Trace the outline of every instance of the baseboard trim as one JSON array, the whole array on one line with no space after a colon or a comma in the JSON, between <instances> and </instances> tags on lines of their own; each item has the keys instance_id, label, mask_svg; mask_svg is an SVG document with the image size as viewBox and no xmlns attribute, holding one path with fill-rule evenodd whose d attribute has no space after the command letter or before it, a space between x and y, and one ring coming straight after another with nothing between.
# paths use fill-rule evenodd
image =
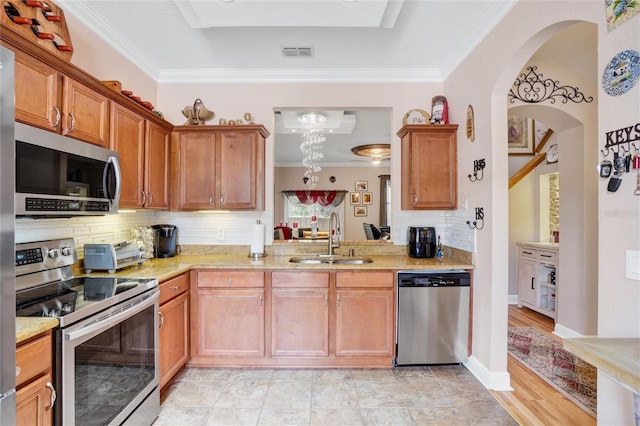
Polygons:
<instances>
[{"instance_id":1,"label":"baseboard trim","mask_svg":"<svg viewBox=\"0 0 640 426\"><path fill-rule=\"evenodd\" d=\"M513 389L510 385L510 375L507 371L498 373L489 371L487 368L474 357L470 356L466 364L464 363L465 367L488 389L496 391L513 391Z\"/></svg>"},{"instance_id":2,"label":"baseboard trim","mask_svg":"<svg viewBox=\"0 0 640 426\"><path fill-rule=\"evenodd\" d=\"M553 334L557 335L563 339L572 338L580 338L585 337L585 336L570 329L560 324L556 323L554 329Z\"/></svg>"},{"instance_id":3,"label":"baseboard trim","mask_svg":"<svg viewBox=\"0 0 640 426\"><path fill-rule=\"evenodd\" d=\"M518 302L518 295L516 294L514 295L508 295L508 304L517 304Z\"/></svg>"}]
</instances>

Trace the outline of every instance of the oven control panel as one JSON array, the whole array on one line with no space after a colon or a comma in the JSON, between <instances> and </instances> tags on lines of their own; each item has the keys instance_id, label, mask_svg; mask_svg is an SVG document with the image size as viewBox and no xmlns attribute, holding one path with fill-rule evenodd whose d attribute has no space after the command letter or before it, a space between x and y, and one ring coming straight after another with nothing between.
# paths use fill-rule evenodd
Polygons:
<instances>
[{"instance_id":1,"label":"oven control panel","mask_svg":"<svg viewBox=\"0 0 640 426\"><path fill-rule=\"evenodd\" d=\"M15 249L15 256L16 276L24 275L24 274L72 265L77 261L77 256L75 248L75 243L73 238L60 239L16 244Z\"/></svg>"}]
</instances>

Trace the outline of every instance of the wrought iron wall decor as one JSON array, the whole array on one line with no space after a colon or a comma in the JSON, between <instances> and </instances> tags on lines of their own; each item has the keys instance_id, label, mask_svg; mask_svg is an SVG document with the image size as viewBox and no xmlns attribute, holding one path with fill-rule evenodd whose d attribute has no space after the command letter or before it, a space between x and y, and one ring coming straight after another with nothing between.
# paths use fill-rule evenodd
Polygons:
<instances>
[{"instance_id":1,"label":"wrought iron wall decor","mask_svg":"<svg viewBox=\"0 0 640 426\"><path fill-rule=\"evenodd\" d=\"M484 159L474 160L474 170L473 174L469 174L468 177L472 183L473 182L478 181L483 179L483 171L486 165L485 159L483 158ZM478 177L479 173L481 175Z\"/></svg>"},{"instance_id":2,"label":"wrought iron wall decor","mask_svg":"<svg viewBox=\"0 0 640 426\"><path fill-rule=\"evenodd\" d=\"M482 230L484 226L484 208L482 207L476 207L475 210L475 221L471 222L470 220L466 222L470 229L473 229Z\"/></svg>"},{"instance_id":3,"label":"wrought iron wall decor","mask_svg":"<svg viewBox=\"0 0 640 426\"><path fill-rule=\"evenodd\" d=\"M511 103L515 103L516 99L526 103L539 103L548 100L553 104L559 97L564 104L570 101L576 103L585 102L589 103L593 101L593 97L587 97L576 87L566 85L561 87L558 80L554 80L550 78L545 79L543 74L536 72L538 66L529 66L526 73L521 73L515 81L513 86L510 90L508 95Z\"/></svg>"}]
</instances>

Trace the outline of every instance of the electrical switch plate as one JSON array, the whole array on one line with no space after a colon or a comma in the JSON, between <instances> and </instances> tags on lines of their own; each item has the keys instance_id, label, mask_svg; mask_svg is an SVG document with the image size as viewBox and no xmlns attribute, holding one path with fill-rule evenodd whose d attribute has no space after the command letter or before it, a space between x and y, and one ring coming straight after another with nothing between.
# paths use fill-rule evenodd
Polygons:
<instances>
[{"instance_id":1,"label":"electrical switch plate","mask_svg":"<svg viewBox=\"0 0 640 426\"><path fill-rule=\"evenodd\" d=\"M224 240L225 238L225 228L217 228L217 240L220 241Z\"/></svg>"},{"instance_id":2,"label":"electrical switch plate","mask_svg":"<svg viewBox=\"0 0 640 426\"><path fill-rule=\"evenodd\" d=\"M634 250L626 250L626 278L640 281L640 251Z\"/></svg>"}]
</instances>

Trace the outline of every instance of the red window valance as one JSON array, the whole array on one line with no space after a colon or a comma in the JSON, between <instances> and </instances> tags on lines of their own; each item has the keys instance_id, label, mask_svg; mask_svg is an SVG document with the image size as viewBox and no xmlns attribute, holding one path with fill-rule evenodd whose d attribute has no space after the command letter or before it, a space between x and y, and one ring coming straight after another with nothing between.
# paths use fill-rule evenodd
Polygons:
<instances>
[{"instance_id":1,"label":"red window valance","mask_svg":"<svg viewBox=\"0 0 640 426\"><path fill-rule=\"evenodd\" d=\"M293 190L289 191L282 191L289 200L300 204L309 205L317 203L323 206L338 206L343 202L347 191L343 190Z\"/></svg>"}]
</instances>

